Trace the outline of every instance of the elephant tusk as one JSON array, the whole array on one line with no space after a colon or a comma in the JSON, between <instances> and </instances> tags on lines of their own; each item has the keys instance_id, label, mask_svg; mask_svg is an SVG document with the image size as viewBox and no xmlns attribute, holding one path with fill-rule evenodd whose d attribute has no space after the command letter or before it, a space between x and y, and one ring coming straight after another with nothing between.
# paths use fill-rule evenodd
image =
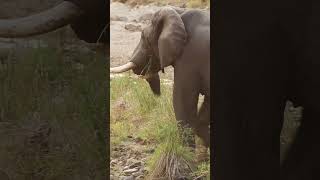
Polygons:
<instances>
[{"instance_id":1,"label":"elephant tusk","mask_svg":"<svg viewBox=\"0 0 320 180\"><path fill-rule=\"evenodd\" d=\"M112 68L110 68L110 73L122 73L130 70L134 68L135 67L137 66L132 62L129 62L125 64L124 65Z\"/></svg>"},{"instance_id":2,"label":"elephant tusk","mask_svg":"<svg viewBox=\"0 0 320 180\"><path fill-rule=\"evenodd\" d=\"M7 38L18 38L25 37L42 34L52 31L67 25L77 18L82 14L82 10L74 4L70 2L65 1L48 10L32 15L25 17L13 19L0 19L0 37Z\"/></svg>"}]
</instances>

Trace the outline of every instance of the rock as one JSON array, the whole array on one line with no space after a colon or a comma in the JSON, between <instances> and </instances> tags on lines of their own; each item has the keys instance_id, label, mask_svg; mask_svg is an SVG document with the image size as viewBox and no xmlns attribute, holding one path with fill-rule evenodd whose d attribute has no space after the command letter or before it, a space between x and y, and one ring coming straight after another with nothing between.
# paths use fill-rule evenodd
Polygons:
<instances>
[{"instance_id":1,"label":"rock","mask_svg":"<svg viewBox=\"0 0 320 180\"><path fill-rule=\"evenodd\" d=\"M115 165L118 161L115 159L113 160L111 160L110 163L111 165Z\"/></svg>"},{"instance_id":2,"label":"rock","mask_svg":"<svg viewBox=\"0 0 320 180\"><path fill-rule=\"evenodd\" d=\"M129 31L136 32L142 31L142 29L141 25L138 24L128 23L125 25L125 29Z\"/></svg>"},{"instance_id":3,"label":"rock","mask_svg":"<svg viewBox=\"0 0 320 180\"><path fill-rule=\"evenodd\" d=\"M141 175L137 177L136 180L143 180L145 178L143 177L145 176Z\"/></svg>"},{"instance_id":4,"label":"rock","mask_svg":"<svg viewBox=\"0 0 320 180\"><path fill-rule=\"evenodd\" d=\"M139 22L150 21L152 19L153 13L151 12L147 13L146 13L140 16L138 19Z\"/></svg>"},{"instance_id":5,"label":"rock","mask_svg":"<svg viewBox=\"0 0 320 180\"><path fill-rule=\"evenodd\" d=\"M132 176L137 177L141 176L142 174L143 176L143 173L139 171L139 172L132 173Z\"/></svg>"},{"instance_id":6,"label":"rock","mask_svg":"<svg viewBox=\"0 0 320 180\"><path fill-rule=\"evenodd\" d=\"M126 166L122 169L125 170L129 169L129 166Z\"/></svg>"},{"instance_id":7,"label":"rock","mask_svg":"<svg viewBox=\"0 0 320 180\"><path fill-rule=\"evenodd\" d=\"M127 22L128 20L128 18L127 17L123 17L115 15L110 17L110 21L123 21Z\"/></svg>"},{"instance_id":8,"label":"rock","mask_svg":"<svg viewBox=\"0 0 320 180\"><path fill-rule=\"evenodd\" d=\"M134 168L132 169L128 169L123 171L123 173L127 175L131 175L131 174L139 171L139 169L138 168Z\"/></svg>"},{"instance_id":9,"label":"rock","mask_svg":"<svg viewBox=\"0 0 320 180\"><path fill-rule=\"evenodd\" d=\"M123 180L134 180L136 179L132 176L121 176L120 179Z\"/></svg>"},{"instance_id":10,"label":"rock","mask_svg":"<svg viewBox=\"0 0 320 180\"><path fill-rule=\"evenodd\" d=\"M130 156L128 156L132 158L127 159L126 164L128 167L129 168L131 164L134 164L137 160Z\"/></svg>"},{"instance_id":11,"label":"rock","mask_svg":"<svg viewBox=\"0 0 320 180\"><path fill-rule=\"evenodd\" d=\"M139 162L136 162L130 165L129 168L130 168L133 169L131 168L141 167L142 166L142 162L138 161Z\"/></svg>"}]
</instances>

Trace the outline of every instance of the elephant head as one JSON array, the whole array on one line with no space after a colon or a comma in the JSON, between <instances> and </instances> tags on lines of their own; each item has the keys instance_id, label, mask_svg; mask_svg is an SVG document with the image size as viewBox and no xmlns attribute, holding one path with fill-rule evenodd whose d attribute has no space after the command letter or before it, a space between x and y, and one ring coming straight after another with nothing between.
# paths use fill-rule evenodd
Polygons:
<instances>
[{"instance_id":1,"label":"elephant head","mask_svg":"<svg viewBox=\"0 0 320 180\"><path fill-rule=\"evenodd\" d=\"M185 43L186 43L187 35L184 25L179 13L182 13L170 7L166 7L158 11L154 14L150 25L143 29L140 41L135 49L129 62L124 65L110 69L110 73L121 73L132 69L135 74L139 75L143 75L148 82L154 94L160 95L160 81L158 72L166 67L171 65L173 66L183 51Z\"/></svg>"},{"instance_id":2,"label":"elephant head","mask_svg":"<svg viewBox=\"0 0 320 180\"><path fill-rule=\"evenodd\" d=\"M106 16L107 16L106 3L104 0L94 0L89 2L85 0L65 0L52 8L44 11L37 14L32 15L15 19L0 19L0 37L5 38L20 38L32 36L46 33L57 29L70 24L72 28L79 38L88 42L93 43L97 42L100 35L103 39L103 40L99 42L107 42L106 33L103 33L107 22Z\"/></svg>"}]
</instances>

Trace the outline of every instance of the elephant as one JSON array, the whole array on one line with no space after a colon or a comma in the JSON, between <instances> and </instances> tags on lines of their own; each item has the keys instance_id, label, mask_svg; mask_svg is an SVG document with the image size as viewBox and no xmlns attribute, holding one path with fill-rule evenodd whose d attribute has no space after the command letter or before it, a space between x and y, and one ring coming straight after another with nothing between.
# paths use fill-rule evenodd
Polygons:
<instances>
[{"instance_id":1,"label":"elephant","mask_svg":"<svg viewBox=\"0 0 320 180\"><path fill-rule=\"evenodd\" d=\"M182 127L191 127L202 142L203 146L208 148L210 144L210 47L210 17L209 12L200 10L183 10L178 8L168 7L165 7L154 13L150 24L142 30L140 41L135 49L129 62L121 66L115 67L110 69L110 73L122 73L131 70L138 75L142 75L149 84L152 91L155 95L160 95L160 84L159 71L164 72L164 68L170 66L174 67L173 105L176 119ZM204 101L199 111L197 109L198 98L200 94L204 95Z\"/></svg>"},{"instance_id":2,"label":"elephant","mask_svg":"<svg viewBox=\"0 0 320 180\"><path fill-rule=\"evenodd\" d=\"M109 9L107 9L107 2L104 0L65 0L52 8L36 14L25 17L18 18L14 19L0 19L0 37L5 38L20 38L32 36L46 33L57 29L67 25L71 25L71 27L79 39L83 40L89 43L98 43L105 44L109 43L109 35L107 32L107 20Z\"/></svg>"},{"instance_id":3,"label":"elephant","mask_svg":"<svg viewBox=\"0 0 320 180\"><path fill-rule=\"evenodd\" d=\"M213 59L213 103L214 109L213 114L214 124L213 128L215 133L213 137L214 157L214 180L221 180L270 180L289 180L317 179L320 147L317 142L319 133L317 123L320 110L319 102L320 80L319 45L320 41L319 30L319 3L312 1L303 2L297 1L256 1L252 0L236 1L237 0L220 1L215 4L213 32L214 32L213 43L214 50ZM279 164L280 154L279 139L282 126L284 109L287 100L293 100L295 104L303 107L303 114L296 136L281 165Z\"/></svg>"}]
</instances>

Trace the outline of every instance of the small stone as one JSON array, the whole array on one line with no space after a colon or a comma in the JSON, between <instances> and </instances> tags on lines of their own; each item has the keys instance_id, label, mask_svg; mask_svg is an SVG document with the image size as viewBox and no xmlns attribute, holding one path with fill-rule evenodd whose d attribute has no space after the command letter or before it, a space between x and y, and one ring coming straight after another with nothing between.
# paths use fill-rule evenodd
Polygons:
<instances>
[{"instance_id":1,"label":"small stone","mask_svg":"<svg viewBox=\"0 0 320 180\"><path fill-rule=\"evenodd\" d=\"M135 163L138 161L133 158L129 158L128 160L127 158L126 165L130 166L130 165ZM129 157L130 157L130 156L129 155Z\"/></svg>"},{"instance_id":2,"label":"small stone","mask_svg":"<svg viewBox=\"0 0 320 180\"><path fill-rule=\"evenodd\" d=\"M137 177L136 176L136 180L143 180L145 178L143 177L145 176L141 175Z\"/></svg>"},{"instance_id":3,"label":"small stone","mask_svg":"<svg viewBox=\"0 0 320 180\"><path fill-rule=\"evenodd\" d=\"M129 175L135 172L139 171L139 169L138 168L134 168L132 169L128 169L123 171L123 173L126 173L124 174Z\"/></svg>"},{"instance_id":4,"label":"small stone","mask_svg":"<svg viewBox=\"0 0 320 180\"><path fill-rule=\"evenodd\" d=\"M140 22L146 21L150 21L152 19L153 13L151 12L147 13L146 13L140 16L138 20Z\"/></svg>"},{"instance_id":5,"label":"small stone","mask_svg":"<svg viewBox=\"0 0 320 180\"><path fill-rule=\"evenodd\" d=\"M133 175L131 176L138 177L140 176L143 175L142 172L136 172L131 174Z\"/></svg>"},{"instance_id":6,"label":"small stone","mask_svg":"<svg viewBox=\"0 0 320 180\"><path fill-rule=\"evenodd\" d=\"M142 166L142 162L138 161L139 162L136 162L130 165L129 168L132 169L132 168L141 167Z\"/></svg>"},{"instance_id":7,"label":"small stone","mask_svg":"<svg viewBox=\"0 0 320 180\"><path fill-rule=\"evenodd\" d=\"M116 16L111 16L110 19L110 21L128 21L128 18L126 17L117 16L115 15Z\"/></svg>"},{"instance_id":8,"label":"small stone","mask_svg":"<svg viewBox=\"0 0 320 180\"><path fill-rule=\"evenodd\" d=\"M142 31L142 29L141 25L137 24L129 23L127 23L124 28L129 31L135 32L140 31Z\"/></svg>"},{"instance_id":9,"label":"small stone","mask_svg":"<svg viewBox=\"0 0 320 180\"><path fill-rule=\"evenodd\" d=\"M114 160L111 160L110 163L112 165L116 164L118 162L115 158Z\"/></svg>"},{"instance_id":10,"label":"small stone","mask_svg":"<svg viewBox=\"0 0 320 180\"><path fill-rule=\"evenodd\" d=\"M123 180L134 180L134 177L132 176L121 176L120 179Z\"/></svg>"}]
</instances>

